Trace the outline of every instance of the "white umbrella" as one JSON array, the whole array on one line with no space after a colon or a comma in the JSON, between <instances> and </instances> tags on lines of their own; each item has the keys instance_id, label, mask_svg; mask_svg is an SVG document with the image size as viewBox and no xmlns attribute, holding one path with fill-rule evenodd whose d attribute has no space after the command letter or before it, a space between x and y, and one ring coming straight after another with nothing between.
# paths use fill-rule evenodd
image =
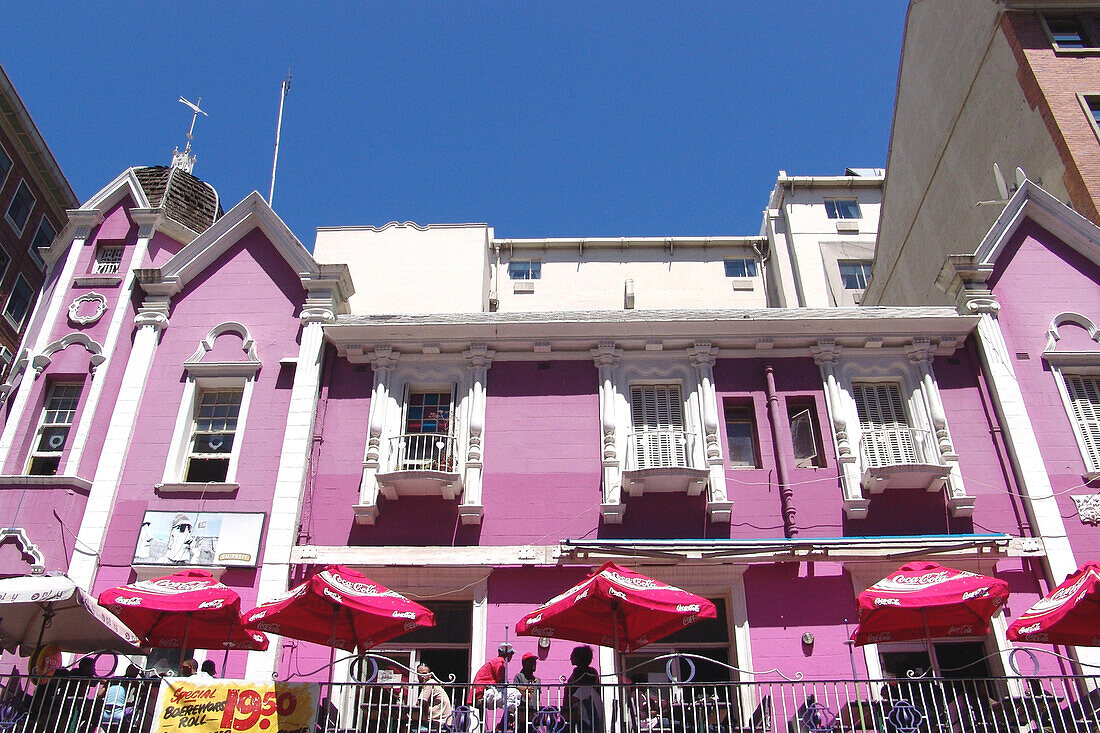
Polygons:
<instances>
[{"instance_id":1,"label":"white umbrella","mask_svg":"<svg viewBox=\"0 0 1100 733\"><path fill-rule=\"evenodd\" d=\"M138 638L113 615L98 605L95 599L79 588L74 581L63 575L27 576L0 580L0 647L9 652L18 649L21 655L30 655L38 645L53 644L63 651L83 653L99 650L140 653Z\"/></svg>"}]
</instances>

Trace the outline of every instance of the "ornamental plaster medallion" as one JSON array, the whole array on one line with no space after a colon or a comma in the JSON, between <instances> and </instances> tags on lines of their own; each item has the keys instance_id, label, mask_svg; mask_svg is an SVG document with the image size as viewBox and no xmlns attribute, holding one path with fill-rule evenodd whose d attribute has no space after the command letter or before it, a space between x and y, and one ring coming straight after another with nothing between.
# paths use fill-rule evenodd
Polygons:
<instances>
[{"instance_id":1,"label":"ornamental plaster medallion","mask_svg":"<svg viewBox=\"0 0 1100 733\"><path fill-rule=\"evenodd\" d=\"M84 326L92 325L100 320L107 310L106 298L99 293L91 292L78 297L70 304L68 312L68 319L73 325Z\"/></svg>"},{"instance_id":2,"label":"ornamental plaster medallion","mask_svg":"<svg viewBox=\"0 0 1100 733\"><path fill-rule=\"evenodd\" d=\"M1079 516L1082 522L1094 525L1100 523L1100 494L1071 496L1076 505Z\"/></svg>"}]
</instances>

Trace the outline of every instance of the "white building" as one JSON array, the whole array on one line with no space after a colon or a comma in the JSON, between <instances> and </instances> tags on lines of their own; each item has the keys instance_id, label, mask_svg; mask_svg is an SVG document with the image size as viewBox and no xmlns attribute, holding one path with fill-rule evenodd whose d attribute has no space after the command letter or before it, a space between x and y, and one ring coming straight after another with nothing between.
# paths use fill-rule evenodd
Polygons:
<instances>
[{"instance_id":1,"label":"white building","mask_svg":"<svg viewBox=\"0 0 1100 733\"><path fill-rule=\"evenodd\" d=\"M857 305L869 281L875 246L884 181L884 170L849 168L843 176L789 176L781 170L771 194L761 229L769 244L766 266L769 305L779 307L820 307Z\"/></svg>"}]
</instances>

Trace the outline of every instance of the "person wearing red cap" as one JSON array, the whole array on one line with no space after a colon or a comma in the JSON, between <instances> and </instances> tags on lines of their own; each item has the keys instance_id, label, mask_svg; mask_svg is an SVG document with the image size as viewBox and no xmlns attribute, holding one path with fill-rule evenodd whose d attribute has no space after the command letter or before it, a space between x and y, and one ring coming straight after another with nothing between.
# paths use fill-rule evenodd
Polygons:
<instances>
[{"instance_id":1,"label":"person wearing red cap","mask_svg":"<svg viewBox=\"0 0 1100 733\"><path fill-rule=\"evenodd\" d=\"M521 657L521 670L514 675L513 683L519 691L522 702L519 708L520 722L516 730L523 731L527 730L540 706L540 680L534 675L538 659L535 654L528 652Z\"/></svg>"}]
</instances>

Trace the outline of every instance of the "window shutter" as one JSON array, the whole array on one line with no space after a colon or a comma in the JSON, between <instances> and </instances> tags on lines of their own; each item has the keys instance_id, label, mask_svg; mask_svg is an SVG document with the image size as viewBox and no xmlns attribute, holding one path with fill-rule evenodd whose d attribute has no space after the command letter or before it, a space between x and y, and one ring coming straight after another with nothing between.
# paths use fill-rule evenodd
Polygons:
<instances>
[{"instance_id":1,"label":"window shutter","mask_svg":"<svg viewBox=\"0 0 1100 733\"><path fill-rule=\"evenodd\" d=\"M874 467L892 465L912 464L918 462L912 433L906 417L899 384L867 383L853 384L853 396L856 402L866 457L870 466Z\"/></svg>"},{"instance_id":2,"label":"window shutter","mask_svg":"<svg viewBox=\"0 0 1100 733\"><path fill-rule=\"evenodd\" d=\"M1070 397L1074 421L1086 449L1089 470L1096 470L1100 464L1100 382L1094 377L1066 376L1066 383Z\"/></svg>"},{"instance_id":3,"label":"window shutter","mask_svg":"<svg viewBox=\"0 0 1100 733\"><path fill-rule=\"evenodd\" d=\"M683 406L680 387L676 385L637 385L631 387L631 412L638 468L669 467L686 467L686 445L684 437Z\"/></svg>"}]
</instances>

